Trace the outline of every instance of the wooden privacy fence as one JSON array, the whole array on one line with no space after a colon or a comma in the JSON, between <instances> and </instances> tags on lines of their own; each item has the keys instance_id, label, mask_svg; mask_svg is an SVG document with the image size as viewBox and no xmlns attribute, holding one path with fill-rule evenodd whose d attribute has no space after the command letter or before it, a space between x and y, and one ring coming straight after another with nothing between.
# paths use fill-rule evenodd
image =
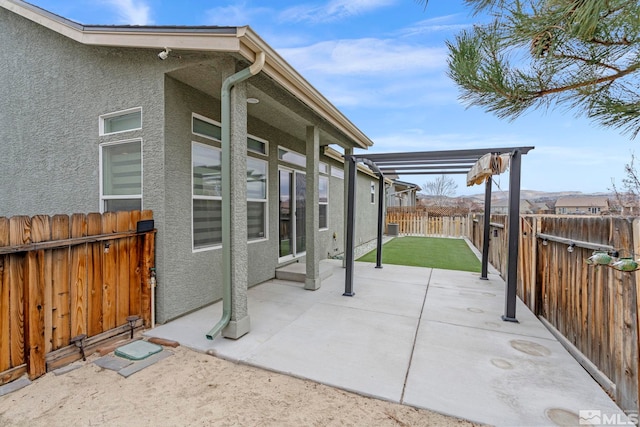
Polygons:
<instances>
[{"instance_id":1,"label":"wooden privacy fence","mask_svg":"<svg viewBox=\"0 0 640 427\"><path fill-rule=\"evenodd\" d=\"M462 237L470 234L470 230L469 226L470 222L469 216L442 217L438 216L430 216L426 211L413 210L388 210L386 217L386 225L393 224L398 224L398 231L400 235L426 236L435 237Z\"/></svg>"},{"instance_id":2,"label":"wooden privacy fence","mask_svg":"<svg viewBox=\"0 0 640 427\"><path fill-rule=\"evenodd\" d=\"M640 218L569 216L541 216L532 215L520 217L520 231L518 271L518 295L536 315L540 316L563 336L578 359L625 411L638 411L640 380L639 322L640 302L638 295L640 272L622 272L608 266L592 266L585 263L596 247L618 250L620 257L631 256L637 259L640 252ZM492 225L489 260L506 278L507 258L507 243L505 230L494 226L507 224L506 216L491 216ZM477 248L482 248L483 221L481 216L473 223L471 239ZM546 240L538 235L549 236ZM574 352L572 346L581 353ZM584 355L588 360L581 360Z\"/></svg>"},{"instance_id":3,"label":"wooden privacy fence","mask_svg":"<svg viewBox=\"0 0 640 427\"><path fill-rule=\"evenodd\" d=\"M152 211L78 214L70 215L0 217L0 384L10 381L27 372L32 379L42 375L51 367L79 358L79 349L69 343L72 337L85 334L87 346L129 330L128 315L140 316L146 325L150 324L151 309L149 280L154 261L155 230L136 232L138 221L152 219Z\"/></svg>"}]
</instances>

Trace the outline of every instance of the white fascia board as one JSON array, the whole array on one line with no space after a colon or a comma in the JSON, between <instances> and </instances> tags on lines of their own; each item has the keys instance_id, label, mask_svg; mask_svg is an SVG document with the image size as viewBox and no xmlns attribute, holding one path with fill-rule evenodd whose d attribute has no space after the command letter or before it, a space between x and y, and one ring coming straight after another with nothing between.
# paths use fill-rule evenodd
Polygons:
<instances>
[{"instance_id":1,"label":"white fascia board","mask_svg":"<svg viewBox=\"0 0 640 427\"><path fill-rule=\"evenodd\" d=\"M206 31L191 31L183 28L159 27L154 29L142 27L131 27L85 26L50 13L44 10L20 1L0 0L0 6L40 25L85 45L140 48L154 48L163 49L167 47L172 49L208 51L238 52L240 45L236 27L229 27L228 32Z\"/></svg>"},{"instance_id":2,"label":"white fascia board","mask_svg":"<svg viewBox=\"0 0 640 427\"><path fill-rule=\"evenodd\" d=\"M265 52L266 59L263 71L275 80L289 92L302 101L344 134L354 142L356 147L365 149L373 145L372 141L291 66L274 50L268 45L249 27L243 27L238 30L238 35L241 39L240 53L249 61L253 61L257 51Z\"/></svg>"},{"instance_id":3,"label":"white fascia board","mask_svg":"<svg viewBox=\"0 0 640 427\"><path fill-rule=\"evenodd\" d=\"M200 34L166 33L159 32L147 33L142 33L138 32L132 33L125 32L83 31L82 37L79 41L84 44L102 46L163 49L167 47L173 50L214 51L231 52L237 52L239 47L239 42L235 34L228 35L212 34Z\"/></svg>"}]
</instances>

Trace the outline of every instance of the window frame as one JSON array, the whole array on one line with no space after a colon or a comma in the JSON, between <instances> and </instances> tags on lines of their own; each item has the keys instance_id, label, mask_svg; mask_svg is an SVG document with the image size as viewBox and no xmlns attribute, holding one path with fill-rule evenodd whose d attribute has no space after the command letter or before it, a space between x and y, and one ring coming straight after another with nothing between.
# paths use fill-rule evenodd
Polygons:
<instances>
[{"instance_id":1,"label":"window frame","mask_svg":"<svg viewBox=\"0 0 640 427\"><path fill-rule=\"evenodd\" d=\"M260 202L264 204L264 236L257 238L249 238L247 233L248 244L269 240L269 213L268 215L269 207L269 163L267 159L262 159L257 157L251 156L247 156L247 160L250 158L254 160L265 164L265 198L261 199L249 198L248 191L247 192L247 204L250 202ZM248 168L248 161L247 166ZM248 214L248 208L247 211ZM248 223L248 217L247 220Z\"/></svg>"},{"instance_id":2,"label":"window frame","mask_svg":"<svg viewBox=\"0 0 640 427\"><path fill-rule=\"evenodd\" d=\"M372 181L371 184L370 198L370 202L371 204L375 204L376 192L376 187L375 182Z\"/></svg>"},{"instance_id":3,"label":"window frame","mask_svg":"<svg viewBox=\"0 0 640 427\"><path fill-rule=\"evenodd\" d=\"M194 118L199 120L218 127L221 131L222 124L219 122L194 112L192 112L191 121L190 126L191 124L191 133L200 137L205 138L209 140L216 141L220 143L222 142L221 139L216 138L212 136L200 133L194 130Z\"/></svg>"},{"instance_id":4,"label":"window frame","mask_svg":"<svg viewBox=\"0 0 640 427\"><path fill-rule=\"evenodd\" d=\"M282 146L278 146L278 154L277 152L278 161L287 164L295 166L302 169L306 170L306 155L300 153ZM294 157L298 156L301 160L300 163L293 161L287 160L280 156L280 151L284 151L286 155L286 153L290 153L294 155Z\"/></svg>"},{"instance_id":5,"label":"window frame","mask_svg":"<svg viewBox=\"0 0 640 427\"><path fill-rule=\"evenodd\" d=\"M249 134L247 134L247 151L251 153L266 157L268 157L269 153L269 141L266 140L262 138ZM264 145L264 153L249 148L249 139L251 139L261 143Z\"/></svg>"},{"instance_id":6,"label":"window frame","mask_svg":"<svg viewBox=\"0 0 640 427\"><path fill-rule=\"evenodd\" d=\"M194 214L194 200L217 200L222 201L222 194L219 196L210 196L194 195L194 189L193 152L194 144L209 149L220 152L220 159L222 156L222 149L218 147L191 140L191 194L191 244L193 253L222 248L222 242L200 247L195 247L194 237L195 239Z\"/></svg>"},{"instance_id":7,"label":"window frame","mask_svg":"<svg viewBox=\"0 0 640 427\"><path fill-rule=\"evenodd\" d=\"M331 176L336 178L339 179L344 180L345 178L344 173L344 169L341 169L333 165L331 165Z\"/></svg>"},{"instance_id":8,"label":"window frame","mask_svg":"<svg viewBox=\"0 0 640 427\"><path fill-rule=\"evenodd\" d=\"M99 209L100 213L107 212L106 207L106 200L140 200L140 210L144 209L143 199L144 187L144 143L142 138L134 138L132 139L120 140L116 141L100 143L99 148ZM136 142L140 144L140 194L132 195L121 195L105 196L104 191L104 151L105 147L128 144Z\"/></svg>"},{"instance_id":9,"label":"window frame","mask_svg":"<svg viewBox=\"0 0 640 427\"><path fill-rule=\"evenodd\" d=\"M142 129L143 125L143 121L142 106L127 109L104 114L100 115L98 124L99 128L99 136L106 136L120 134L134 131ZM105 121L112 118L129 114L133 113L138 111L140 114L140 127L113 132L105 132Z\"/></svg>"},{"instance_id":10,"label":"window frame","mask_svg":"<svg viewBox=\"0 0 640 427\"><path fill-rule=\"evenodd\" d=\"M318 216L318 220L320 220L320 206L326 206L326 224L324 228L320 223L319 226L319 231L324 231L329 229L329 203L330 181L329 176L325 174L320 174L318 180L318 191L320 188L320 179L324 179L326 182L327 193L326 202L322 202L319 196Z\"/></svg>"}]
</instances>

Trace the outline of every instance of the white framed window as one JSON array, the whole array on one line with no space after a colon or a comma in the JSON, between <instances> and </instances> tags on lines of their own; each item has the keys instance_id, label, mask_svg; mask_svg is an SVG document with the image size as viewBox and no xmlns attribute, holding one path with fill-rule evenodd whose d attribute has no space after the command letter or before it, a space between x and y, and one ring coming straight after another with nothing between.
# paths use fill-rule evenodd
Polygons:
<instances>
[{"instance_id":1,"label":"white framed window","mask_svg":"<svg viewBox=\"0 0 640 427\"><path fill-rule=\"evenodd\" d=\"M133 108L106 114L99 116L99 135L102 136L142 129L142 108L140 107Z\"/></svg>"},{"instance_id":2,"label":"white framed window","mask_svg":"<svg viewBox=\"0 0 640 427\"><path fill-rule=\"evenodd\" d=\"M371 184L370 197L370 203L373 204L375 203L376 188L375 183L372 182Z\"/></svg>"},{"instance_id":3,"label":"white framed window","mask_svg":"<svg viewBox=\"0 0 640 427\"><path fill-rule=\"evenodd\" d=\"M278 147L278 156L279 160L296 165L302 167L306 167L306 156L302 154L292 151L282 147Z\"/></svg>"},{"instance_id":4,"label":"white framed window","mask_svg":"<svg viewBox=\"0 0 640 427\"><path fill-rule=\"evenodd\" d=\"M222 241L222 213L221 149L197 142L192 142L192 220L193 250L197 251L219 247ZM249 241L262 240L267 238L268 186L267 180L268 174L268 161L251 157L247 157L247 229Z\"/></svg>"},{"instance_id":5,"label":"white framed window","mask_svg":"<svg viewBox=\"0 0 640 427\"><path fill-rule=\"evenodd\" d=\"M209 139L220 142L222 137L221 132L221 124L218 122L196 113L192 113L192 133L203 137ZM247 140L247 149L248 151L263 155L268 155L268 141L265 140L252 135L248 135Z\"/></svg>"},{"instance_id":6,"label":"white framed window","mask_svg":"<svg viewBox=\"0 0 640 427\"><path fill-rule=\"evenodd\" d=\"M321 230L328 229L328 203L329 181L329 177L324 175L320 175L318 183L319 201L319 229Z\"/></svg>"},{"instance_id":7,"label":"white framed window","mask_svg":"<svg viewBox=\"0 0 640 427\"><path fill-rule=\"evenodd\" d=\"M142 210L142 139L136 139L100 144L100 170L100 212Z\"/></svg>"},{"instance_id":8,"label":"white framed window","mask_svg":"<svg viewBox=\"0 0 640 427\"><path fill-rule=\"evenodd\" d=\"M221 212L222 194L221 169L221 149L196 142L192 142L192 239L194 251L220 246L222 239L222 216Z\"/></svg>"},{"instance_id":9,"label":"white framed window","mask_svg":"<svg viewBox=\"0 0 640 427\"><path fill-rule=\"evenodd\" d=\"M344 179L344 170L340 168L333 166L331 166L331 176L332 176L339 179Z\"/></svg>"},{"instance_id":10,"label":"white framed window","mask_svg":"<svg viewBox=\"0 0 640 427\"><path fill-rule=\"evenodd\" d=\"M206 138L221 142L221 124L218 122L198 114L192 112L192 133Z\"/></svg>"},{"instance_id":11,"label":"white framed window","mask_svg":"<svg viewBox=\"0 0 640 427\"><path fill-rule=\"evenodd\" d=\"M247 157L247 228L249 241L267 239L267 232L268 190L268 184L267 180L268 174L268 162L264 160L251 157Z\"/></svg>"},{"instance_id":12,"label":"white framed window","mask_svg":"<svg viewBox=\"0 0 640 427\"><path fill-rule=\"evenodd\" d=\"M319 164L319 173L324 174L329 174L329 171L328 164L321 162Z\"/></svg>"},{"instance_id":13,"label":"white framed window","mask_svg":"<svg viewBox=\"0 0 640 427\"><path fill-rule=\"evenodd\" d=\"M248 151L263 155L268 155L268 141L254 136L252 135L248 135L247 140L247 147Z\"/></svg>"}]
</instances>

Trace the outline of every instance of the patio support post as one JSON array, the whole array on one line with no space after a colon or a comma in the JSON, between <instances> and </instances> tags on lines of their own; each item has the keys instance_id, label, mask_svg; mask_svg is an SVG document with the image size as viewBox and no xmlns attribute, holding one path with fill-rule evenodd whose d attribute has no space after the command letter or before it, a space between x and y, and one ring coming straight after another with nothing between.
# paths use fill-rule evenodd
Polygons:
<instances>
[{"instance_id":1,"label":"patio support post","mask_svg":"<svg viewBox=\"0 0 640 427\"><path fill-rule=\"evenodd\" d=\"M255 61L251 66L231 75L224 80L221 90L221 124L222 156L221 173L222 195L221 211L222 215L223 307L222 317L205 336L212 341L224 329L223 336L230 338L239 338L249 331L249 318L247 314L247 268L246 175L246 126L247 122L246 97L246 87L241 85L239 90L231 91L234 87L262 70L265 62L265 52L257 52ZM236 206L243 213L239 215L244 219L244 224L232 207ZM235 280L241 280L239 289ZM235 191L242 191L242 195L234 194ZM238 267L238 263L244 263L244 267ZM236 222L232 219L232 212L235 216ZM236 242L240 242L236 252ZM244 268L244 277L241 276Z\"/></svg>"},{"instance_id":2,"label":"patio support post","mask_svg":"<svg viewBox=\"0 0 640 427\"><path fill-rule=\"evenodd\" d=\"M319 128L312 126L307 126L306 131L306 197L305 222L307 242L312 244L306 244L306 275L304 288L308 290L316 290L320 288L321 284L321 280L319 270L319 247L316 246L319 239L319 215L318 211L319 201L319 190L318 186L319 176L319 153L320 149L319 142Z\"/></svg>"},{"instance_id":3,"label":"patio support post","mask_svg":"<svg viewBox=\"0 0 640 427\"><path fill-rule=\"evenodd\" d=\"M483 280L488 280L488 264L489 250L490 234L491 200L492 182L492 178L488 176L485 186L485 196L484 219L483 239L482 262L481 274L480 279Z\"/></svg>"},{"instance_id":4,"label":"patio support post","mask_svg":"<svg viewBox=\"0 0 640 427\"><path fill-rule=\"evenodd\" d=\"M512 322L518 322L516 318L517 278L519 232L520 222L519 214L520 204L521 166L521 153L518 148L512 152L511 158L509 184L508 248L507 277L505 292L505 312L501 320Z\"/></svg>"},{"instance_id":5,"label":"patio support post","mask_svg":"<svg viewBox=\"0 0 640 427\"><path fill-rule=\"evenodd\" d=\"M347 237L348 224L347 222L348 198L347 196L349 191L349 181L348 179L350 162L346 159L354 153L354 148L344 148L344 178L343 182L344 188L343 194L344 194L343 200L344 204L343 215L344 221L343 228L344 236L343 243L344 241L345 255L346 255ZM346 266L346 256L344 256L343 255L342 266L344 269Z\"/></svg>"},{"instance_id":6,"label":"patio support post","mask_svg":"<svg viewBox=\"0 0 640 427\"><path fill-rule=\"evenodd\" d=\"M249 332L250 326L247 303L248 277L247 191L247 118L246 83L238 83L231 93L230 150L231 172L230 176L231 244L231 279L232 283L231 302L231 318L229 323L222 331L222 336L226 338L237 339Z\"/></svg>"},{"instance_id":7,"label":"patio support post","mask_svg":"<svg viewBox=\"0 0 640 427\"><path fill-rule=\"evenodd\" d=\"M347 200L347 206L346 225L345 230L346 234L345 259L346 264L345 285L345 291L342 296L354 296L353 285L354 254L355 214L355 207L356 203L355 196L357 163L355 156L345 156L345 164L348 164L348 191L346 192Z\"/></svg>"},{"instance_id":8,"label":"patio support post","mask_svg":"<svg viewBox=\"0 0 640 427\"><path fill-rule=\"evenodd\" d=\"M382 263L382 244L383 238L384 216L385 188L384 176L381 172L379 175L378 202L378 219L377 242L377 247L376 264L375 268L383 268Z\"/></svg>"}]
</instances>

